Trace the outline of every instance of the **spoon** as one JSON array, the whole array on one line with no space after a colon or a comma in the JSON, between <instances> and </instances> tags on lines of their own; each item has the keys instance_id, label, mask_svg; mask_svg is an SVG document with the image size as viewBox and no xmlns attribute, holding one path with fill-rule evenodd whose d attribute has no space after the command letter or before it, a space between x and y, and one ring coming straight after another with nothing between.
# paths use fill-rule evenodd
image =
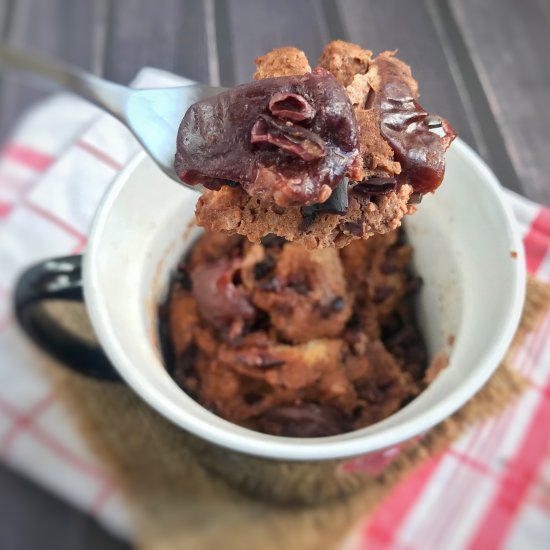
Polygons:
<instances>
[{"instance_id":1,"label":"spoon","mask_svg":"<svg viewBox=\"0 0 550 550\"><path fill-rule=\"evenodd\" d=\"M150 89L133 89L102 79L73 66L44 58L5 46L0 44L0 64L33 73L54 81L108 112L119 120L130 130L157 165L171 178L183 185L197 192L201 191L201 186L190 186L181 181L176 174L173 167L178 129L184 114L192 104L207 97L221 93L223 88L199 84L177 87Z\"/></svg>"}]
</instances>

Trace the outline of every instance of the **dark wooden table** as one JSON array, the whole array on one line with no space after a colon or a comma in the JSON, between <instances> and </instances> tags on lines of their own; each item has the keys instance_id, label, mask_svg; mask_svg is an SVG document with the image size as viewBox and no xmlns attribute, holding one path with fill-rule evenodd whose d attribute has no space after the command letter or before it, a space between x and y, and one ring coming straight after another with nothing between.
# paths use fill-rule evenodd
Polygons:
<instances>
[{"instance_id":1,"label":"dark wooden table","mask_svg":"<svg viewBox=\"0 0 550 550\"><path fill-rule=\"evenodd\" d=\"M550 206L550 0L303 0L70 0L0 0L0 34L8 43L60 58L118 82L127 83L144 64L167 69L206 83L229 85L251 80L254 57L274 47L292 44L304 50L312 61L318 58L324 43L340 37L377 50L398 48L420 83L423 105L451 120L462 138L480 152L497 174L505 186ZM5 469L0 468L0 546L1 550L45 548L68 549L128 547L100 530L90 519ZM26 107L48 94L13 74L2 74L0 85L0 140L4 140Z\"/></svg>"}]
</instances>

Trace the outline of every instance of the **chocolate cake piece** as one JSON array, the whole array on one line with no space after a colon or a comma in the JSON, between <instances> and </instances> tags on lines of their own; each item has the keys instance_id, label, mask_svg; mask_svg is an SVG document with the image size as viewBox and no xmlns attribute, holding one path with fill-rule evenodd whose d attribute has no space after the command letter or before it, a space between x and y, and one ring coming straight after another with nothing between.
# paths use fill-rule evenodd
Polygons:
<instances>
[{"instance_id":1,"label":"chocolate cake piece","mask_svg":"<svg viewBox=\"0 0 550 550\"><path fill-rule=\"evenodd\" d=\"M246 92L231 92L213 108L219 122L231 108L220 104L234 103L234 113L243 112L235 131L221 129L208 133L208 118L200 114L213 109L210 100L201 101L182 124L181 143L186 139L204 151L211 147L211 159L190 148L178 147L176 169L187 183L201 183L208 188L197 203L196 214L198 224L214 230L245 235L254 243L270 232L308 247L344 247L351 241L385 233L399 227L404 215L413 213L423 194L435 191L443 179L445 152L456 135L448 122L424 110L418 103L418 86L407 65L395 57L395 52L383 52L374 58L371 51L343 41L328 43L321 56L319 67L312 72L304 54L295 48L278 48L257 59L256 84L244 85ZM343 108L332 109L345 115L329 128L319 106L329 105L331 94ZM331 90L320 102L313 91L315 78ZM325 77L329 71L348 96L345 103L337 86ZM348 208L333 210L332 203L344 204L347 191ZM265 97L258 98L264 82ZM193 128L200 130L188 137ZM331 198L336 188L338 197Z\"/></svg>"},{"instance_id":2,"label":"chocolate cake piece","mask_svg":"<svg viewBox=\"0 0 550 550\"><path fill-rule=\"evenodd\" d=\"M298 244L270 238L263 244L252 244L243 237L206 231L184 261L188 277L175 279L164 310L162 334L169 334L174 360L169 369L174 379L188 394L210 410L228 420L249 428L277 435L297 437L327 436L362 428L394 413L416 396L446 364L444 355L438 354L429 368L425 345L415 322L411 300L422 284L408 269L412 252L397 232L355 241L343 249L307 250Z\"/></svg>"}]
</instances>

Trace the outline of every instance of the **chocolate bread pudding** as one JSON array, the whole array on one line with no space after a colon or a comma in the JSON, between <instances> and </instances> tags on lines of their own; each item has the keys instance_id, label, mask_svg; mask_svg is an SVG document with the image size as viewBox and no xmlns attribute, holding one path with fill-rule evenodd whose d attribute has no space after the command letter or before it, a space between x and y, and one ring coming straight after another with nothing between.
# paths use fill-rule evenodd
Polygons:
<instances>
[{"instance_id":1,"label":"chocolate bread pudding","mask_svg":"<svg viewBox=\"0 0 550 550\"><path fill-rule=\"evenodd\" d=\"M400 226L403 216L414 212L423 195L435 191L443 179L445 163L444 155L456 134L448 122L424 110L418 102L418 87L407 65L395 57L395 52L383 52L374 58L372 52L350 43L335 41L325 47L318 66L312 70L304 53L292 47L278 48L257 59L255 80L199 102L189 109L180 125L175 163L176 172L183 181L207 188L197 203L196 214L199 224L211 230L243 235L257 245L265 235L274 234L309 248L343 247L355 240L389 232Z\"/></svg>"},{"instance_id":2,"label":"chocolate bread pudding","mask_svg":"<svg viewBox=\"0 0 550 550\"><path fill-rule=\"evenodd\" d=\"M312 69L304 53L292 47L278 48L259 58L253 81L191 105L179 127L175 171L184 182L205 188L196 206L197 223L207 229L178 268L166 304L159 310L170 374L183 390L207 409L236 424L269 434L293 437L318 437L350 432L381 420L400 409L422 391L447 364L446 355L438 354L429 366L425 344L415 322L412 299L422 282L408 270L412 252L400 228L403 216L414 212L423 195L435 191L444 177L445 153L456 134L448 122L425 111L418 102L418 87L408 66L389 51L374 57L371 51L339 40L326 45L317 67Z\"/></svg>"},{"instance_id":3,"label":"chocolate bread pudding","mask_svg":"<svg viewBox=\"0 0 550 550\"><path fill-rule=\"evenodd\" d=\"M171 351L168 363L171 375L184 391L215 414L240 425L269 434L297 437L327 436L350 431L372 424L395 412L420 393L432 378L422 337L416 325L411 299L422 283L408 269L412 251L399 230L350 243L344 249L328 248L312 250L274 235L267 235L258 245L241 236L208 231L200 238L179 267L166 304L161 307L161 330ZM440 356L433 362L440 369L445 359Z\"/></svg>"}]
</instances>

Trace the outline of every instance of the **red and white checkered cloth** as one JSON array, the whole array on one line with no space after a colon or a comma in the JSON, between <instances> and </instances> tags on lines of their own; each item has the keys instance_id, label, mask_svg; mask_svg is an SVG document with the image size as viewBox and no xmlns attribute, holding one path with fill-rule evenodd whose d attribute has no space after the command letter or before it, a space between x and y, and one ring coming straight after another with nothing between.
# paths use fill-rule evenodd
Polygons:
<instances>
[{"instance_id":1,"label":"red and white checkered cloth","mask_svg":"<svg viewBox=\"0 0 550 550\"><path fill-rule=\"evenodd\" d=\"M69 95L57 95L27 113L0 155L0 459L90 514L114 532L125 537L132 537L132 526L118 488L111 484L101 463L94 457L71 423L69 414L35 364L35 356L15 325L11 311L12 293L18 273L30 264L43 259L82 251L97 203L117 173L139 150L138 144L118 122L84 102ZM430 550L513 548L547 549L550 541L550 314L537 332L529 336L513 358L514 367L533 383L520 400L499 415L476 426L443 454L433 459L397 487L362 530L355 547L373 549ZM528 269L540 279L550 280L550 211L509 192L508 196L524 236ZM139 86L162 86L182 83L181 79L158 70L143 69L134 83Z\"/></svg>"}]
</instances>

